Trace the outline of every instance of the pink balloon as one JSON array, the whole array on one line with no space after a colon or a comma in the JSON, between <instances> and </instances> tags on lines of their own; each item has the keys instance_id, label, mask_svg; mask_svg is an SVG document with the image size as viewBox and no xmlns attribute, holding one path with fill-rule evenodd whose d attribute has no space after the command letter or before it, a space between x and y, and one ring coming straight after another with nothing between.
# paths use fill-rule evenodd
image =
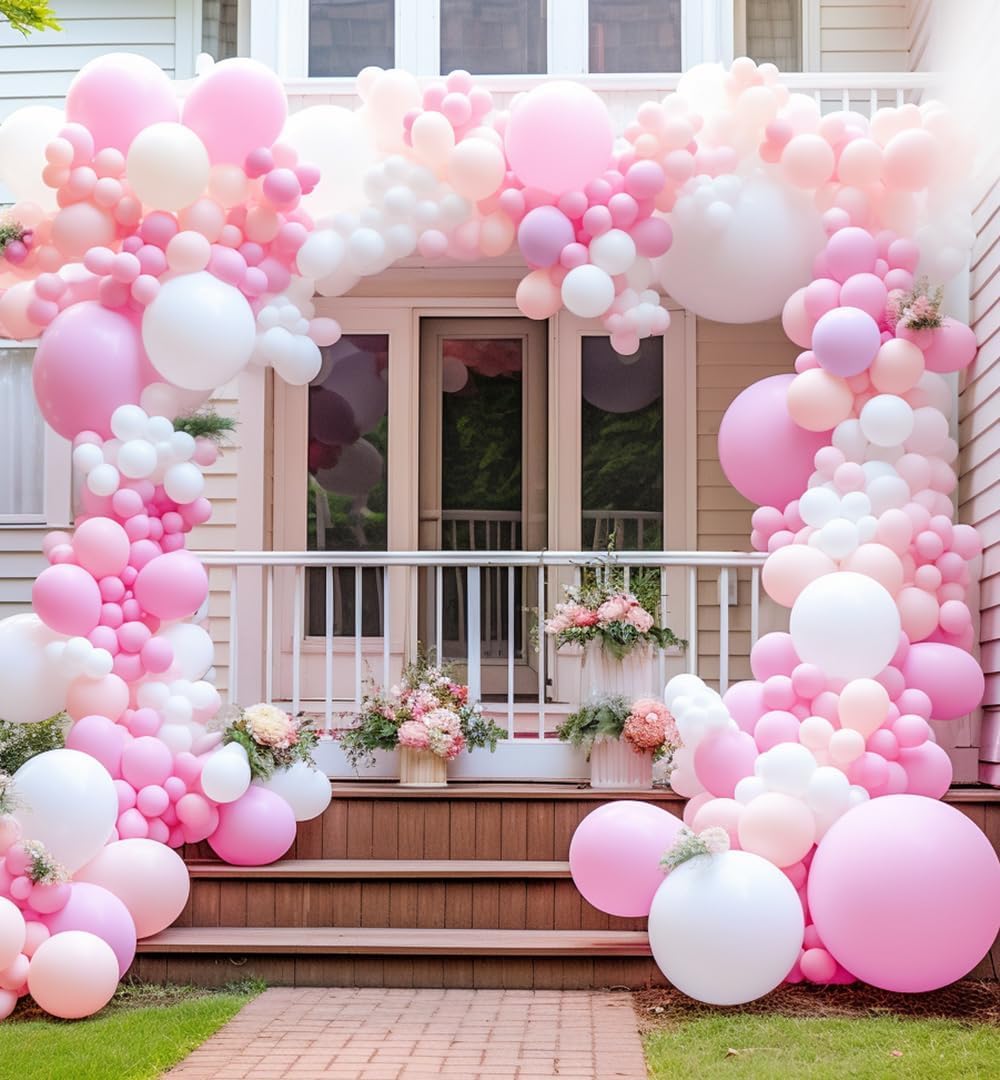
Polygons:
<instances>
[{"instance_id":1,"label":"pink balloon","mask_svg":"<svg viewBox=\"0 0 1000 1080\"><path fill-rule=\"evenodd\" d=\"M754 680L749 680L731 685L723 696L723 702L741 730L752 734L758 721L767 709L763 702L763 684Z\"/></svg>"},{"instance_id":2,"label":"pink balloon","mask_svg":"<svg viewBox=\"0 0 1000 1080\"><path fill-rule=\"evenodd\" d=\"M906 773L907 783L905 789L907 793L937 799L943 798L951 785L953 778L953 765L946 751L936 743L928 740L915 747L902 748L899 752L898 761Z\"/></svg>"},{"instance_id":3,"label":"pink balloon","mask_svg":"<svg viewBox=\"0 0 1000 1080\"><path fill-rule=\"evenodd\" d=\"M888 292L882 280L873 273L854 274L845 281L841 290L840 302L845 306L855 307L864 311L878 322L884 319Z\"/></svg>"},{"instance_id":4,"label":"pink balloon","mask_svg":"<svg viewBox=\"0 0 1000 1080\"><path fill-rule=\"evenodd\" d=\"M782 710L772 710L764 714L755 726L754 739L757 747L762 753L783 742L798 742L800 725L797 717L790 712Z\"/></svg>"},{"instance_id":5,"label":"pink balloon","mask_svg":"<svg viewBox=\"0 0 1000 1080\"><path fill-rule=\"evenodd\" d=\"M278 795L263 787L252 784L245 794L235 801L219 807L219 822L217 828L208 838L209 845L221 859L235 865L262 865L270 863L281 857L294 841L296 829L294 814L288 803Z\"/></svg>"},{"instance_id":6,"label":"pink balloon","mask_svg":"<svg viewBox=\"0 0 1000 1080\"><path fill-rule=\"evenodd\" d=\"M66 120L85 126L93 138L94 149L113 147L123 152L127 151L134 137L147 126L160 122L177 122L178 106L173 86L169 79L155 63L140 55L120 53L109 53L87 63L73 79L66 97Z\"/></svg>"},{"instance_id":7,"label":"pink balloon","mask_svg":"<svg viewBox=\"0 0 1000 1080\"><path fill-rule=\"evenodd\" d=\"M753 774L758 751L753 737L745 731L714 731L700 741L694 752L694 767L697 778L713 796L731 799L738 781Z\"/></svg>"},{"instance_id":8,"label":"pink balloon","mask_svg":"<svg viewBox=\"0 0 1000 1080\"><path fill-rule=\"evenodd\" d=\"M242 165L250 151L271 146L279 136L287 118L287 105L283 85L273 71L257 61L234 57L215 64L209 73L199 78L184 101L182 122L197 134L205 146L213 164L227 163Z\"/></svg>"},{"instance_id":9,"label":"pink balloon","mask_svg":"<svg viewBox=\"0 0 1000 1080\"><path fill-rule=\"evenodd\" d=\"M35 355L32 372L35 396L45 421L59 434L70 440L83 430L94 430L104 438L111 438L110 415L121 405L138 403L143 384L142 371L144 357L138 328L129 318L96 302L89 301L71 305L61 312L46 329Z\"/></svg>"},{"instance_id":10,"label":"pink balloon","mask_svg":"<svg viewBox=\"0 0 1000 1080\"><path fill-rule=\"evenodd\" d=\"M32 588L32 605L36 614L51 629L58 633L74 636L86 636L97 626L101 611L101 600L100 591L94 577L81 567L70 564L61 564L48 567L36 578Z\"/></svg>"},{"instance_id":11,"label":"pink balloon","mask_svg":"<svg viewBox=\"0 0 1000 1080\"><path fill-rule=\"evenodd\" d=\"M805 431L792 421L787 408L788 389L795 374L782 374L768 377L753 384L741 392L727 409L720 425L718 440L720 462L728 480L744 497L757 504L782 508L805 490L812 472L814 453L829 441L823 433Z\"/></svg>"},{"instance_id":12,"label":"pink balloon","mask_svg":"<svg viewBox=\"0 0 1000 1080\"><path fill-rule=\"evenodd\" d=\"M865 229L854 227L848 227L837 231L829 240L825 253L827 267L835 279L841 282L845 282L854 275L873 272L877 256L877 245L874 237Z\"/></svg>"},{"instance_id":13,"label":"pink balloon","mask_svg":"<svg viewBox=\"0 0 1000 1080\"><path fill-rule=\"evenodd\" d=\"M911 646L900 666L908 687L923 691L931 699L933 719L950 720L964 716L977 707L981 701L985 690L985 681L982 669L970 654L952 645L934 642L921 642Z\"/></svg>"},{"instance_id":14,"label":"pink balloon","mask_svg":"<svg viewBox=\"0 0 1000 1080\"><path fill-rule=\"evenodd\" d=\"M82 717L72 725L67 735L65 744L67 748L76 750L87 754L99 761L113 777L119 775L122 754L127 733L122 727L104 715L90 715Z\"/></svg>"},{"instance_id":15,"label":"pink balloon","mask_svg":"<svg viewBox=\"0 0 1000 1080\"><path fill-rule=\"evenodd\" d=\"M611 159L614 137L611 121L606 105L594 92L578 84L554 80L532 89L515 105L509 117L504 135L506 152L512 170L526 187L537 187L555 196L583 188L606 170Z\"/></svg>"},{"instance_id":16,"label":"pink balloon","mask_svg":"<svg viewBox=\"0 0 1000 1080\"><path fill-rule=\"evenodd\" d=\"M124 748L121 764L122 777L138 790L150 785L161 785L171 773L173 766L173 757L168 747L160 740L151 736L143 736L135 739Z\"/></svg>"},{"instance_id":17,"label":"pink balloon","mask_svg":"<svg viewBox=\"0 0 1000 1080\"><path fill-rule=\"evenodd\" d=\"M940 327L921 336L917 343L923 348L925 363L928 370L940 373L947 373L961 370L968 366L975 358L978 346L975 333L968 325L945 316ZM900 336L908 337L909 333L901 332Z\"/></svg>"},{"instance_id":18,"label":"pink balloon","mask_svg":"<svg viewBox=\"0 0 1000 1080\"><path fill-rule=\"evenodd\" d=\"M577 888L588 902L601 911L618 916L634 917L648 915L655 892L663 882L663 873L658 862L673 843L682 825L681 819L654 805L637 801L623 800L604 804L586 816L574 833L570 846L569 858L571 875Z\"/></svg>"},{"instance_id":19,"label":"pink balloon","mask_svg":"<svg viewBox=\"0 0 1000 1080\"><path fill-rule=\"evenodd\" d=\"M94 680L83 677L75 679L70 685L67 695L66 710L75 721L87 715L100 715L115 721L129 705L129 687L115 674L110 674L100 679Z\"/></svg>"},{"instance_id":20,"label":"pink balloon","mask_svg":"<svg viewBox=\"0 0 1000 1080\"><path fill-rule=\"evenodd\" d=\"M811 348L819 364L831 374L843 377L850 377L865 371L870 367L881 346L881 334L877 324L870 314L856 307L843 306L829 311L818 320L812 334Z\"/></svg>"},{"instance_id":21,"label":"pink balloon","mask_svg":"<svg viewBox=\"0 0 1000 1080\"><path fill-rule=\"evenodd\" d=\"M39 945L31 960L27 980L28 991L42 1009L63 1019L77 1019L96 1013L112 998L118 983L119 963L113 950L102 938L87 932L73 930L50 936Z\"/></svg>"},{"instance_id":22,"label":"pink balloon","mask_svg":"<svg viewBox=\"0 0 1000 1080\"><path fill-rule=\"evenodd\" d=\"M76 528L72 542L74 553L80 565L97 579L113 576L117 577L128 564L130 545L127 534L121 525L109 518L93 517L83 522Z\"/></svg>"},{"instance_id":23,"label":"pink balloon","mask_svg":"<svg viewBox=\"0 0 1000 1080\"><path fill-rule=\"evenodd\" d=\"M72 930L92 933L110 945L118 961L119 977L123 976L130 966L136 952L136 934L135 925L128 910L119 898L103 887L87 882L77 881L70 884L70 896L65 906L43 920L52 935Z\"/></svg>"},{"instance_id":24,"label":"pink balloon","mask_svg":"<svg viewBox=\"0 0 1000 1080\"><path fill-rule=\"evenodd\" d=\"M738 824L743 811L743 805L730 798L711 798L701 804L694 815L690 826L697 834L709 827L722 827L729 833L731 849L739 850Z\"/></svg>"},{"instance_id":25,"label":"pink balloon","mask_svg":"<svg viewBox=\"0 0 1000 1080\"><path fill-rule=\"evenodd\" d=\"M636 223L629 231L636 246L637 254L648 258L657 258L665 254L669 249L672 243L673 236L670 224L662 218L656 217L650 217Z\"/></svg>"},{"instance_id":26,"label":"pink balloon","mask_svg":"<svg viewBox=\"0 0 1000 1080\"><path fill-rule=\"evenodd\" d=\"M162 619L176 619L191 615L200 607L208 593L208 578L203 566L195 556L183 549L152 559L140 570L133 587L135 597L145 611Z\"/></svg>"},{"instance_id":27,"label":"pink balloon","mask_svg":"<svg viewBox=\"0 0 1000 1080\"><path fill-rule=\"evenodd\" d=\"M148 937L173 923L186 904L190 889L189 875L183 861L173 850L154 840L136 838L111 842L89 863L75 874L75 881L85 881L102 886L121 900L131 915L139 938Z\"/></svg>"},{"instance_id":28,"label":"pink balloon","mask_svg":"<svg viewBox=\"0 0 1000 1080\"><path fill-rule=\"evenodd\" d=\"M923 992L942 987L966 975L990 948L1000 928L1000 864L987 837L957 809L936 800L910 795L891 795L858 805L836 822L823 837L811 864L808 888L809 905L817 932L834 958L863 981L894 992Z\"/></svg>"},{"instance_id":29,"label":"pink balloon","mask_svg":"<svg viewBox=\"0 0 1000 1080\"><path fill-rule=\"evenodd\" d=\"M756 679L763 682L774 675L790 675L800 662L794 648L790 634L783 632L773 632L763 636L753 645L750 656L751 668Z\"/></svg>"}]
</instances>

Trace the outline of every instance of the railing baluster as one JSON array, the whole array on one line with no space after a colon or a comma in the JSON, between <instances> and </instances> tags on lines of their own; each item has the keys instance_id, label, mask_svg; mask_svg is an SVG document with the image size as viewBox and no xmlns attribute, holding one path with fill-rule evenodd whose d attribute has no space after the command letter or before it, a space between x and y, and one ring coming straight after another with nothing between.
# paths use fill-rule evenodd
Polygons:
<instances>
[{"instance_id":1,"label":"railing baluster","mask_svg":"<svg viewBox=\"0 0 1000 1080\"><path fill-rule=\"evenodd\" d=\"M383 644L383 687L387 688L390 684L391 652L391 636L390 573L387 569L382 571L382 601L383 605L382 616Z\"/></svg>"},{"instance_id":2,"label":"railing baluster","mask_svg":"<svg viewBox=\"0 0 1000 1080\"><path fill-rule=\"evenodd\" d=\"M273 675L274 659L273 636L273 617L274 605L273 588L274 568L273 564L267 564L265 573L266 579L265 628L265 698L268 703L273 702Z\"/></svg>"},{"instance_id":3,"label":"railing baluster","mask_svg":"<svg viewBox=\"0 0 1000 1080\"><path fill-rule=\"evenodd\" d=\"M481 618L480 595L480 567L471 565L467 570L468 622L467 645L467 677L470 699L477 702L481 696L481 645L480 636Z\"/></svg>"},{"instance_id":4,"label":"railing baluster","mask_svg":"<svg viewBox=\"0 0 1000 1080\"><path fill-rule=\"evenodd\" d=\"M751 569L751 601L750 624L750 643L751 649L759 637L760 579L760 568L754 565Z\"/></svg>"},{"instance_id":5,"label":"railing baluster","mask_svg":"<svg viewBox=\"0 0 1000 1080\"><path fill-rule=\"evenodd\" d=\"M354 570L354 604L355 608L354 631L355 705L359 710L362 696L362 635L363 629L362 612L363 594L362 567L356 566Z\"/></svg>"},{"instance_id":6,"label":"railing baluster","mask_svg":"<svg viewBox=\"0 0 1000 1080\"><path fill-rule=\"evenodd\" d=\"M545 567L542 563L537 570L539 635L538 694L538 736L540 740L545 740L545 709L546 687L546 651L547 647L544 629L546 598Z\"/></svg>"},{"instance_id":7,"label":"railing baluster","mask_svg":"<svg viewBox=\"0 0 1000 1080\"><path fill-rule=\"evenodd\" d=\"M435 658L437 663L441 663L443 659L443 586L444 575L442 566L438 565L435 570Z\"/></svg>"},{"instance_id":8,"label":"railing baluster","mask_svg":"<svg viewBox=\"0 0 1000 1080\"><path fill-rule=\"evenodd\" d=\"M229 611L230 631L230 658L228 678L228 692L227 696L228 704L232 705L236 704L239 698L239 624L238 601L238 583L239 569L234 566L231 576Z\"/></svg>"},{"instance_id":9,"label":"railing baluster","mask_svg":"<svg viewBox=\"0 0 1000 1080\"><path fill-rule=\"evenodd\" d=\"M879 106L879 97L877 89L873 88L870 92L869 101L869 120L873 117L878 110Z\"/></svg>"},{"instance_id":10,"label":"railing baluster","mask_svg":"<svg viewBox=\"0 0 1000 1080\"><path fill-rule=\"evenodd\" d=\"M508 566L507 571L508 632L507 639L507 694L508 738L514 740L514 696L515 610L515 591L514 578L515 570L514 566Z\"/></svg>"},{"instance_id":11,"label":"railing baluster","mask_svg":"<svg viewBox=\"0 0 1000 1080\"><path fill-rule=\"evenodd\" d=\"M295 569L293 612L292 659L292 709L293 715L299 715L301 702L301 646L304 629L303 621L304 601L304 584L305 568L298 565Z\"/></svg>"},{"instance_id":12,"label":"railing baluster","mask_svg":"<svg viewBox=\"0 0 1000 1080\"><path fill-rule=\"evenodd\" d=\"M720 669L719 676L719 693L724 694L728 688L729 668L729 567L721 567L719 581L719 617L720 627L719 660Z\"/></svg>"},{"instance_id":13,"label":"railing baluster","mask_svg":"<svg viewBox=\"0 0 1000 1080\"><path fill-rule=\"evenodd\" d=\"M328 565L325 569L325 626L324 649L325 684L325 728L328 733L332 730L333 674L333 635L334 625L333 614L334 610L333 597L333 567Z\"/></svg>"},{"instance_id":14,"label":"railing baluster","mask_svg":"<svg viewBox=\"0 0 1000 1080\"><path fill-rule=\"evenodd\" d=\"M851 110L850 90L845 87L842 92L842 99L841 103L843 111L847 112Z\"/></svg>"},{"instance_id":15,"label":"railing baluster","mask_svg":"<svg viewBox=\"0 0 1000 1080\"><path fill-rule=\"evenodd\" d=\"M697 566L691 566L688 571L688 655L688 669L691 674L697 675L699 666L698 659L698 573Z\"/></svg>"}]
</instances>

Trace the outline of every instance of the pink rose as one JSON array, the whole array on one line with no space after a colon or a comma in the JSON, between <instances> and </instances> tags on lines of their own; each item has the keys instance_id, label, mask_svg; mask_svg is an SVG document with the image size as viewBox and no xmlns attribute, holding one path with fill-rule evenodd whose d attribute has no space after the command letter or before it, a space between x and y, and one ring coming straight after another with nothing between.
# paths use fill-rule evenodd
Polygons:
<instances>
[{"instance_id":1,"label":"pink rose","mask_svg":"<svg viewBox=\"0 0 1000 1080\"><path fill-rule=\"evenodd\" d=\"M573 625L577 627L587 627L596 625L598 621L598 613L581 606L575 613L573 619Z\"/></svg>"},{"instance_id":2,"label":"pink rose","mask_svg":"<svg viewBox=\"0 0 1000 1080\"><path fill-rule=\"evenodd\" d=\"M598 622L603 623L617 622L624 620L629 609L629 600L624 596L618 595L610 598L600 605L597 612Z\"/></svg>"},{"instance_id":3,"label":"pink rose","mask_svg":"<svg viewBox=\"0 0 1000 1080\"><path fill-rule=\"evenodd\" d=\"M641 633L646 633L653 627L653 619L651 615L639 605L635 605L629 609L625 620Z\"/></svg>"}]
</instances>

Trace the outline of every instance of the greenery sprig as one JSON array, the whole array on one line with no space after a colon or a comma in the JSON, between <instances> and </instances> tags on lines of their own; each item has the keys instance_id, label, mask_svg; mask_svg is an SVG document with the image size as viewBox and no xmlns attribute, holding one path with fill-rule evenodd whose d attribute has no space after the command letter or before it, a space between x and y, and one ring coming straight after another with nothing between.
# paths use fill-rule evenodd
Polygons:
<instances>
[{"instance_id":1,"label":"greenery sprig","mask_svg":"<svg viewBox=\"0 0 1000 1080\"><path fill-rule=\"evenodd\" d=\"M60 31L62 27L55 17L55 13L47 0L0 0L0 16L6 19L14 30L26 37L33 31L51 30Z\"/></svg>"},{"instance_id":2,"label":"greenery sprig","mask_svg":"<svg viewBox=\"0 0 1000 1080\"><path fill-rule=\"evenodd\" d=\"M25 874L34 884L45 885L53 885L70 881L70 873L61 864L56 861L42 842L35 840L21 841L21 846L29 857L30 861Z\"/></svg>"},{"instance_id":3,"label":"greenery sprig","mask_svg":"<svg viewBox=\"0 0 1000 1080\"><path fill-rule=\"evenodd\" d=\"M13 777L5 773L0 773L0 816L4 816L12 814L20 805L20 801L17 795L16 788L13 782Z\"/></svg>"},{"instance_id":4,"label":"greenery sprig","mask_svg":"<svg viewBox=\"0 0 1000 1080\"><path fill-rule=\"evenodd\" d=\"M584 705L566 718L556 731L557 737L579 749L584 749L589 759L594 742L603 737L620 740L631 709L631 702L623 696L611 696L593 703Z\"/></svg>"},{"instance_id":5,"label":"greenery sprig","mask_svg":"<svg viewBox=\"0 0 1000 1080\"><path fill-rule=\"evenodd\" d=\"M232 418L224 416L212 409L203 409L191 414L178 417L173 420L173 425L176 431L183 431L195 438L205 438L219 444L236 430L236 421Z\"/></svg>"},{"instance_id":6,"label":"greenery sprig","mask_svg":"<svg viewBox=\"0 0 1000 1080\"><path fill-rule=\"evenodd\" d=\"M298 721L290 721L298 727L295 741L286 747L266 745L256 738L245 713L241 715L226 728L223 737L224 744L236 743L245 750L252 777L266 781L277 771L289 768L299 762L313 765L313 752L318 741L317 732Z\"/></svg>"},{"instance_id":7,"label":"greenery sprig","mask_svg":"<svg viewBox=\"0 0 1000 1080\"><path fill-rule=\"evenodd\" d=\"M730 839L727 831L720 827L710 827L697 834L684 825L677 835L674 843L661 859L660 866L667 872L674 869L690 859L703 855L722 854L730 849Z\"/></svg>"},{"instance_id":8,"label":"greenery sprig","mask_svg":"<svg viewBox=\"0 0 1000 1080\"><path fill-rule=\"evenodd\" d=\"M16 724L0 719L0 773L13 774L30 758L65 745L65 735L68 728L69 719L66 713L62 712L45 720L32 723Z\"/></svg>"}]
</instances>

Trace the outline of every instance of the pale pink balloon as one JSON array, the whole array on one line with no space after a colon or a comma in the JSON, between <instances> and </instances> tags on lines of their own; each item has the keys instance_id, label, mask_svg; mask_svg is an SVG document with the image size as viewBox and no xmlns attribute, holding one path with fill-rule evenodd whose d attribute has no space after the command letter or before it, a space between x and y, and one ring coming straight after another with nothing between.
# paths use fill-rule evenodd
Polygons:
<instances>
[{"instance_id":1,"label":"pale pink balloon","mask_svg":"<svg viewBox=\"0 0 1000 1080\"><path fill-rule=\"evenodd\" d=\"M723 696L723 702L741 730L752 734L757 722L767 709L763 702L763 684L754 680L748 680L731 685Z\"/></svg>"},{"instance_id":2,"label":"pale pink balloon","mask_svg":"<svg viewBox=\"0 0 1000 1080\"><path fill-rule=\"evenodd\" d=\"M760 752L764 752L782 743L798 741L800 723L797 717L791 712L779 709L773 709L763 714L755 727L754 734L755 743Z\"/></svg>"},{"instance_id":3,"label":"pale pink balloon","mask_svg":"<svg viewBox=\"0 0 1000 1080\"><path fill-rule=\"evenodd\" d=\"M287 104L283 85L273 71L257 61L241 58L232 58L216 63L209 73L198 78L184 102L182 121L198 135L208 151L212 164L227 163L241 165L252 150L271 146L281 134L287 115Z\"/></svg>"},{"instance_id":4,"label":"pale pink balloon","mask_svg":"<svg viewBox=\"0 0 1000 1080\"><path fill-rule=\"evenodd\" d=\"M697 834L710 827L724 828L729 835L731 849L739 850L738 826L744 808L742 804L730 798L711 798L699 807L692 820L691 827Z\"/></svg>"},{"instance_id":5,"label":"pale pink balloon","mask_svg":"<svg viewBox=\"0 0 1000 1080\"><path fill-rule=\"evenodd\" d=\"M119 776L122 753L127 734L122 727L104 715L88 715L82 717L72 725L66 737L65 747L87 753L102 763L112 777Z\"/></svg>"},{"instance_id":6,"label":"pale pink balloon","mask_svg":"<svg viewBox=\"0 0 1000 1080\"><path fill-rule=\"evenodd\" d=\"M111 946L94 934L76 930L71 930L48 937L36 950L28 969L27 986L36 1003L46 1012L63 1019L77 1019L91 1015L104 1007L114 994L119 978L119 962Z\"/></svg>"},{"instance_id":7,"label":"pale pink balloon","mask_svg":"<svg viewBox=\"0 0 1000 1080\"><path fill-rule=\"evenodd\" d=\"M902 338L894 338L882 344L869 372L872 384L880 393L903 394L913 389L918 383L925 368L925 358L923 353L915 344Z\"/></svg>"},{"instance_id":8,"label":"pale pink balloon","mask_svg":"<svg viewBox=\"0 0 1000 1080\"><path fill-rule=\"evenodd\" d=\"M784 331L791 341L802 348L808 349L811 343L812 335L817 317L811 316L806 306L806 288L800 288L785 302L781 318Z\"/></svg>"},{"instance_id":9,"label":"pale pink balloon","mask_svg":"<svg viewBox=\"0 0 1000 1080\"><path fill-rule=\"evenodd\" d=\"M901 666L908 687L923 691L931 700L933 718L937 720L956 719L969 713L979 705L985 689L985 680L982 670L973 657L955 646L934 642L921 642L911 646Z\"/></svg>"},{"instance_id":10,"label":"pale pink balloon","mask_svg":"<svg viewBox=\"0 0 1000 1080\"><path fill-rule=\"evenodd\" d=\"M805 287L803 302L804 311L812 320L817 320L823 315L840 304L841 288L839 283L829 278L818 278Z\"/></svg>"},{"instance_id":11,"label":"pale pink balloon","mask_svg":"<svg viewBox=\"0 0 1000 1080\"><path fill-rule=\"evenodd\" d=\"M942 799L950 787L953 779L953 766L950 758L945 750L935 742L927 740L916 746L900 748L898 762L905 771L907 779L906 793L924 796L934 799Z\"/></svg>"},{"instance_id":12,"label":"pale pink balloon","mask_svg":"<svg viewBox=\"0 0 1000 1080\"><path fill-rule=\"evenodd\" d=\"M795 651L790 634L783 632L772 632L763 636L753 645L750 656L751 668L756 679L763 682L773 675L789 675L801 661Z\"/></svg>"},{"instance_id":13,"label":"pale pink balloon","mask_svg":"<svg viewBox=\"0 0 1000 1080\"><path fill-rule=\"evenodd\" d=\"M901 590L896 597L902 628L912 642L921 642L936 629L939 620L940 610L936 597L931 593L915 587L906 587Z\"/></svg>"},{"instance_id":14,"label":"pale pink balloon","mask_svg":"<svg viewBox=\"0 0 1000 1080\"><path fill-rule=\"evenodd\" d=\"M817 367L806 370L794 376L793 382L789 385L787 405L789 415L798 426L810 432L823 433L831 430L844 420L849 418L855 402L854 395L845 380Z\"/></svg>"},{"instance_id":15,"label":"pale pink balloon","mask_svg":"<svg viewBox=\"0 0 1000 1080\"><path fill-rule=\"evenodd\" d=\"M195 556L185 550L178 550L152 559L142 567L133 586L135 598L146 612L162 619L174 619L192 615L200 606L208 593L208 578L203 566Z\"/></svg>"},{"instance_id":16,"label":"pale pink balloon","mask_svg":"<svg viewBox=\"0 0 1000 1080\"><path fill-rule=\"evenodd\" d=\"M758 796L745 806L738 825L738 834L742 849L759 855L780 868L799 862L811 849L815 840L815 822L812 813L803 801L784 794L769 792Z\"/></svg>"},{"instance_id":17,"label":"pale pink balloon","mask_svg":"<svg viewBox=\"0 0 1000 1080\"><path fill-rule=\"evenodd\" d=\"M124 748L121 763L122 777L138 790L150 785L162 785L170 774L173 767L173 757L169 749L160 739L150 736L144 736L135 739Z\"/></svg>"},{"instance_id":18,"label":"pale pink balloon","mask_svg":"<svg viewBox=\"0 0 1000 1080\"><path fill-rule=\"evenodd\" d=\"M533 271L524 277L518 285L515 298L519 310L527 317L533 319L548 319L562 307L562 301L560 289L553 281L548 271L540 269Z\"/></svg>"},{"instance_id":19,"label":"pale pink balloon","mask_svg":"<svg viewBox=\"0 0 1000 1080\"><path fill-rule=\"evenodd\" d=\"M883 281L877 275L870 273L858 273L849 277L842 286L840 300L841 304L858 308L864 311L878 322L884 319L888 293Z\"/></svg>"},{"instance_id":20,"label":"pale pink balloon","mask_svg":"<svg viewBox=\"0 0 1000 1080\"><path fill-rule=\"evenodd\" d=\"M779 549L770 555L764 565L761 576L762 583L769 596L777 603L790 608L803 588L818 577L836 571L837 567L834 561L817 548L807 545L790 545Z\"/></svg>"},{"instance_id":21,"label":"pale pink balloon","mask_svg":"<svg viewBox=\"0 0 1000 1080\"><path fill-rule=\"evenodd\" d=\"M843 563L843 569L863 574L877 581L892 595L898 593L903 584L903 567L899 556L889 547L880 543L870 543L859 546Z\"/></svg>"},{"instance_id":22,"label":"pale pink balloon","mask_svg":"<svg viewBox=\"0 0 1000 1080\"><path fill-rule=\"evenodd\" d=\"M877 246L875 238L865 229L854 226L838 230L830 239L825 252L827 266L835 279L845 284L852 276L860 274L871 274L875 267L877 256Z\"/></svg>"},{"instance_id":23,"label":"pale pink balloon","mask_svg":"<svg viewBox=\"0 0 1000 1080\"><path fill-rule=\"evenodd\" d=\"M946 316L940 327L926 334L919 343L923 349L926 366L928 370L940 373L947 373L961 370L968 366L975 358L978 346L975 333L968 325Z\"/></svg>"},{"instance_id":24,"label":"pale pink balloon","mask_svg":"<svg viewBox=\"0 0 1000 1080\"><path fill-rule=\"evenodd\" d=\"M21 954L26 938L26 931L25 920L20 909L5 897L0 897L0 972L16 960L17 956Z\"/></svg>"},{"instance_id":25,"label":"pale pink balloon","mask_svg":"<svg viewBox=\"0 0 1000 1080\"><path fill-rule=\"evenodd\" d=\"M928 187L938 166L939 146L931 133L921 128L910 128L894 134L885 146L883 154L882 176L887 187L903 191L918 192Z\"/></svg>"},{"instance_id":26,"label":"pale pink balloon","mask_svg":"<svg viewBox=\"0 0 1000 1080\"><path fill-rule=\"evenodd\" d=\"M909 795L892 795L860 804L837 821L824 836L810 866L808 897L813 920L824 945L841 965L869 984L894 992L926 992L951 983L967 974L989 950L1000 928L1000 864L987 837L957 809L936 800Z\"/></svg>"},{"instance_id":27,"label":"pale pink balloon","mask_svg":"<svg viewBox=\"0 0 1000 1080\"><path fill-rule=\"evenodd\" d=\"M756 745L752 736L742 731L717 731L709 734L699 742L694 754L694 767L697 778L711 794L717 797L732 798L737 782L745 777L753 775L754 765L758 755Z\"/></svg>"},{"instance_id":28,"label":"pale pink balloon","mask_svg":"<svg viewBox=\"0 0 1000 1080\"><path fill-rule=\"evenodd\" d=\"M218 828L208 838L208 842L214 852L225 861L237 865L263 865L274 861L284 855L294 840L296 831L295 815L288 803L278 795L263 787L252 784L245 794L235 801L220 806Z\"/></svg>"},{"instance_id":29,"label":"pale pink balloon","mask_svg":"<svg viewBox=\"0 0 1000 1080\"><path fill-rule=\"evenodd\" d=\"M87 715L100 715L115 721L129 705L129 688L116 674L109 674L100 679L94 680L82 677L76 679L69 685L66 708L71 718L78 720Z\"/></svg>"},{"instance_id":30,"label":"pale pink balloon","mask_svg":"<svg viewBox=\"0 0 1000 1080\"><path fill-rule=\"evenodd\" d=\"M74 636L86 636L97 626L100 616L102 602L99 588L93 576L80 566L66 563L47 567L36 579L32 587L32 605L35 612L48 627L58 633Z\"/></svg>"},{"instance_id":31,"label":"pale pink balloon","mask_svg":"<svg viewBox=\"0 0 1000 1080\"><path fill-rule=\"evenodd\" d=\"M109 518L93 517L81 523L74 532L72 542L74 553L81 566L99 580L120 575L128 563L130 551L129 538L122 526Z\"/></svg>"}]
</instances>

